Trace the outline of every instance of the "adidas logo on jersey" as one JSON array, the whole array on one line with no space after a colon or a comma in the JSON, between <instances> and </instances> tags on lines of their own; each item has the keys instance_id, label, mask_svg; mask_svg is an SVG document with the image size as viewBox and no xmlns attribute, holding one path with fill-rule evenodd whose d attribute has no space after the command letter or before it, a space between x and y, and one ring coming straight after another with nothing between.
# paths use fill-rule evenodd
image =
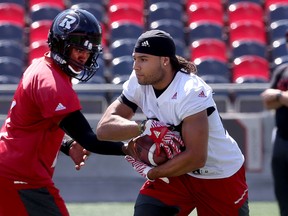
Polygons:
<instances>
[{"instance_id":1,"label":"adidas logo on jersey","mask_svg":"<svg viewBox=\"0 0 288 216\"><path fill-rule=\"evenodd\" d=\"M172 97L171 99L177 99L177 91Z\"/></svg>"},{"instance_id":2,"label":"adidas logo on jersey","mask_svg":"<svg viewBox=\"0 0 288 216\"><path fill-rule=\"evenodd\" d=\"M199 97L207 97L203 91L202 90L198 96Z\"/></svg>"},{"instance_id":3,"label":"adidas logo on jersey","mask_svg":"<svg viewBox=\"0 0 288 216\"><path fill-rule=\"evenodd\" d=\"M150 46L147 40L143 42L142 41L141 46L146 47L150 47Z\"/></svg>"},{"instance_id":4,"label":"adidas logo on jersey","mask_svg":"<svg viewBox=\"0 0 288 216\"><path fill-rule=\"evenodd\" d=\"M55 111L58 111L66 109L65 105L64 107L61 103L59 103L56 108Z\"/></svg>"}]
</instances>

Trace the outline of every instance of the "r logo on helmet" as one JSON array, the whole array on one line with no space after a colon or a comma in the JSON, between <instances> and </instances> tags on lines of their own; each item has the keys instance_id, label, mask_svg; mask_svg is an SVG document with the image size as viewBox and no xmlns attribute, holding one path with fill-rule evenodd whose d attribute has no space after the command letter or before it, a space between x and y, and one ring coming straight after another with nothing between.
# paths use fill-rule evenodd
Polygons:
<instances>
[{"instance_id":1,"label":"r logo on helmet","mask_svg":"<svg viewBox=\"0 0 288 216\"><path fill-rule=\"evenodd\" d=\"M73 16L69 14L59 18L59 24L58 29L63 32L70 32L74 30L78 25L79 24L79 20L78 18Z\"/></svg>"}]
</instances>

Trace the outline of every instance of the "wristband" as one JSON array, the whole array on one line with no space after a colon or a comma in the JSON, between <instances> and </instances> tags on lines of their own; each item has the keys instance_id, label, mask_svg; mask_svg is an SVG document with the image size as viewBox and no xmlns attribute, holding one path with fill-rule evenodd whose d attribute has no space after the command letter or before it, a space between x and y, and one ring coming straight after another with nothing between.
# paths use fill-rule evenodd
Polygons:
<instances>
[{"instance_id":1,"label":"wristband","mask_svg":"<svg viewBox=\"0 0 288 216\"><path fill-rule=\"evenodd\" d=\"M145 124L147 120L144 120L138 124L138 128L141 135L145 130Z\"/></svg>"},{"instance_id":2,"label":"wristband","mask_svg":"<svg viewBox=\"0 0 288 216\"><path fill-rule=\"evenodd\" d=\"M277 92L276 99L278 102L282 96L282 91L278 93Z\"/></svg>"},{"instance_id":3,"label":"wristband","mask_svg":"<svg viewBox=\"0 0 288 216\"><path fill-rule=\"evenodd\" d=\"M64 140L62 143L60 148L61 152L62 152L68 156L69 156L69 151L72 145L72 143L75 141L72 139L67 139L69 140Z\"/></svg>"}]
</instances>

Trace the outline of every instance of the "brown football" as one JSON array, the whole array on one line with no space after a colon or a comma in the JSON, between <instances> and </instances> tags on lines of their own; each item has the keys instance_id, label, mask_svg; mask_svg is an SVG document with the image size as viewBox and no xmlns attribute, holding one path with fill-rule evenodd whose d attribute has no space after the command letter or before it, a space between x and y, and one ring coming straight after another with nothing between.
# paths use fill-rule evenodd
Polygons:
<instances>
[{"instance_id":1,"label":"brown football","mask_svg":"<svg viewBox=\"0 0 288 216\"><path fill-rule=\"evenodd\" d=\"M165 152L163 148L160 148L160 153L158 156L156 153L156 145L152 139L147 135L146 135L138 137L135 141L135 146L138 157L138 159L147 164L151 166L155 166L160 165L167 161L168 159Z\"/></svg>"}]
</instances>

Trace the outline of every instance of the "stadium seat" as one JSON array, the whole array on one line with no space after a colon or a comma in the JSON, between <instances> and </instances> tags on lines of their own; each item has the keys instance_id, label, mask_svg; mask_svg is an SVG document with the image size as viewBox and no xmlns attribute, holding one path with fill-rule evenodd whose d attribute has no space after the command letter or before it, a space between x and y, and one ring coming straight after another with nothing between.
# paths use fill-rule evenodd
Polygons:
<instances>
[{"instance_id":1,"label":"stadium seat","mask_svg":"<svg viewBox=\"0 0 288 216\"><path fill-rule=\"evenodd\" d=\"M242 56L238 58L234 59L232 69L232 81L233 83L237 83L242 82L242 80L246 77L251 77L255 78L256 77L263 80L269 81L270 77L270 71L269 64L268 60L258 56L245 55L247 56Z\"/></svg>"},{"instance_id":2,"label":"stadium seat","mask_svg":"<svg viewBox=\"0 0 288 216\"><path fill-rule=\"evenodd\" d=\"M258 22L248 21L239 21L237 22L231 23L230 27L229 28L229 40L231 45L234 41L246 40L255 41L257 41L261 43L266 44L266 30L264 26Z\"/></svg>"},{"instance_id":3,"label":"stadium seat","mask_svg":"<svg viewBox=\"0 0 288 216\"><path fill-rule=\"evenodd\" d=\"M2 1L0 2L7 3L12 3L17 4L24 8L26 7L26 1L24 0L4 0L6 1Z\"/></svg>"},{"instance_id":4,"label":"stadium seat","mask_svg":"<svg viewBox=\"0 0 288 216\"><path fill-rule=\"evenodd\" d=\"M267 23L272 23L276 21L283 20L288 20L288 3L284 4L278 3L280 4L273 4L271 5L266 9Z\"/></svg>"},{"instance_id":5,"label":"stadium seat","mask_svg":"<svg viewBox=\"0 0 288 216\"><path fill-rule=\"evenodd\" d=\"M35 5L39 4L40 3L46 3L44 4L54 5L54 6L62 8L63 11L66 7L65 2L64 0L29 0L29 8L31 8Z\"/></svg>"},{"instance_id":6,"label":"stadium seat","mask_svg":"<svg viewBox=\"0 0 288 216\"><path fill-rule=\"evenodd\" d=\"M36 41L41 40L47 40L49 31L52 24L52 20L38 20L40 21L36 21L31 24L29 30L29 42L30 44Z\"/></svg>"},{"instance_id":7,"label":"stadium seat","mask_svg":"<svg viewBox=\"0 0 288 216\"><path fill-rule=\"evenodd\" d=\"M107 4L108 9L109 8L113 5L122 4L127 4L133 7L139 8L143 10L144 10L145 6L145 0L109 0Z\"/></svg>"},{"instance_id":8,"label":"stadium seat","mask_svg":"<svg viewBox=\"0 0 288 216\"><path fill-rule=\"evenodd\" d=\"M184 23L182 21L171 19L161 19L156 21L155 21L150 24L150 29L157 29L165 31L169 33L173 38L184 42L185 40L185 32L182 30L185 29Z\"/></svg>"},{"instance_id":9,"label":"stadium seat","mask_svg":"<svg viewBox=\"0 0 288 216\"><path fill-rule=\"evenodd\" d=\"M177 3L167 2L161 2L150 5L150 6L148 10L147 20L147 24L149 25L153 22L162 19L172 19L180 21L184 20L183 19L183 13L184 13L183 9L181 5Z\"/></svg>"},{"instance_id":10,"label":"stadium seat","mask_svg":"<svg viewBox=\"0 0 288 216\"><path fill-rule=\"evenodd\" d=\"M31 44L30 43L28 54L28 60L29 64L31 64L33 60L39 58L43 56L45 52L49 51L49 47L47 43L48 42L43 40L41 41L36 41Z\"/></svg>"},{"instance_id":11,"label":"stadium seat","mask_svg":"<svg viewBox=\"0 0 288 216\"><path fill-rule=\"evenodd\" d=\"M19 26L24 27L25 25L25 8L18 4L10 3L0 3L0 22L7 22L19 25Z\"/></svg>"},{"instance_id":12,"label":"stadium seat","mask_svg":"<svg viewBox=\"0 0 288 216\"><path fill-rule=\"evenodd\" d=\"M185 58L189 58L189 54L187 52L189 51L186 45L185 41L181 40L181 41L177 39L174 39L174 41L176 49L176 55L177 55L181 56Z\"/></svg>"},{"instance_id":13,"label":"stadium seat","mask_svg":"<svg viewBox=\"0 0 288 216\"><path fill-rule=\"evenodd\" d=\"M176 3L182 6L183 5L184 5L186 0L145 0L147 1L147 5L150 5L163 2L174 3Z\"/></svg>"},{"instance_id":14,"label":"stadium seat","mask_svg":"<svg viewBox=\"0 0 288 216\"><path fill-rule=\"evenodd\" d=\"M10 40L0 40L0 57L12 57L20 60L24 62L25 60L26 55L25 51L24 46L23 44L16 41Z\"/></svg>"},{"instance_id":15,"label":"stadium seat","mask_svg":"<svg viewBox=\"0 0 288 216\"><path fill-rule=\"evenodd\" d=\"M286 56L288 55L288 49L286 43L286 39L284 38L282 39L281 39L273 41L271 48L271 56L273 61L277 58L281 57Z\"/></svg>"},{"instance_id":16,"label":"stadium seat","mask_svg":"<svg viewBox=\"0 0 288 216\"><path fill-rule=\"evenodd\" d=\"M229 5L228 10L228 16L229 24L240 21L244 20L255 22L260 22L263 26L264 24L264 13L263 9L261 5L254 2L244 1L243 2L239 2L232 4Z\"/></svg>"},{"instance_id":17,"label":"stadium seat","mask_svg":"<svg viewBox=\"0 0 288 216\"><path fill-rule=\"evenodd\" d=\"M282 20L276 21L271 23L268 29L270 45L271 43L272 45L273 41L278 40L282 38L285 38L285 35L288 29L288 19L286 20Z\"/></svg>"},{"instance_id":18,"label":"stadium seat","mask_svg":"<svg viewBox=\"0 0 288 216\"><path fill-rule=\"evenodd\" d=\"M122 84L129 79L130 75L131 74L126 74L128 75L121 75L115 76L111 82L112 83L118 85L118 84ZM120 95L118 94L116 97L117 97Z\"/></svg>"},{"instance_id":19,"label":"stadium seat","mask_svg":"<svg viewBox=\"0 0 288 216\"><path fill-rule=\"evenodd\" d=\"M203 2L215 4L220 4L220 5L224 2L221 0L187 0L185 4L186 7L192 3L203 3Z\"/></svg>"},{"instance_id":20,"label":"stadium seat","mask_svg":"<svg viewBox=\"0 0 288 216\"><path fill-rule=\"evenodd\" d=\"M193 61L197 58L214 58L224 62L227 62L227 55L226 44L223 40L215 39L200 39L193 42L192 41L191 48L191 60Z\"/></svg>"},{"instance_id":21,"label":"stadium seat","mask_svg":"<svg viewBox=\"0 0 288 216\"><path fill-rule=\"evenodd\" d=\"M123 56L132 55L134 48L135 45L137 40L135 39L125 39L126 38L122 39L116 40L110 45L109 49L112 56L112 58L120 57Z\"/></svg>"},{"instance_id":22,"label":"stadium seat","mask_svg":"<svg viewBox=\"0 0 288 216\"><path fill-rule=\"evenodd\" d=\"M221 80L224 82L225 79L229 84L231 81L231 75L230 70L225 62L219 60L214 58L198 58L194 60L194 62L197 68L197 73L200 77L204 76L204 77L208 75L215 76L215 80Z\"/></svg>"},{"instance_id":23,"label":"stadium seat","mask_svg":"<svg viewBox=\"0 0 288 216\"><path fill-rule=\"evenodd\" d=\"M234 41L231 46L231 59L233 60L244 55L254 55L259 56L263 58L267 58L267 47L265 44L257 42L258 41L243 40L245 41L242 40L238 41Z\"/></svg>"},{"instance_id":24,"label":"stadium seat","mask_svg":"<svg viewBox=\"0 0 288 216\"><path fill-rule=\"evenodd\" d=\"M98 3L89 3L85 2L87 3L81 3L75 4L70 7L73 9L84 9L88 11L94 15L97 19L99 21L102 23L104 22L106 14L105 7Z\"/></svg>"},{"instance_id":25,"label":"stadium seat","mask_svg":"<svg viewBox=\"0 0 288 216\"><path fill-rule=\"evenodd\" d=\"M287 4L288 3L287 0L265 0L264 3L264 8L269 8L271 5L276 4Z\"/></svg>"},{"instance_id":26,"label":"stadium seat","mask_svg":"<svg viewBox=\"0 0 288 216\"><path fill-rule=\"evenodd\" d=\"M123 56L116 58L113 59L111 65L111 72L113 77L115 77L121 75L129 75L133 69L133 63L134 63L133 59L131 55L127 56Z\"/></svg>"},{"instance_id":27,"label":"stadium seat","mask_svg":"<svg viewBox=\"0 0 288 216\"><path fill-rule=\"evenodd\" d=\"M137 39L144 31L144 26L134 23L125 21L127 22L114 22L107 31L109 32L109 37L110 43L113 43L115 40L129 38L133 39Z\"/></svg>"},{"instance_id":28,"label":"stadium seat","mask_svg":"<svg viewBox=\"0 0 288 216\"><path fill-rule=\"evenodd\" d=\"M23 61L20 60L16 58L10 57L0 57L0 67L1 75L7 75L13 77L21 78L21 77L23 73L24 66Z\"/></svg>"},{"instance_id":29,"label":"stadium seat","mask_svg":"<svg viewBox=\"0 0 288 216\"><path fill-rule=\"evenodd\" d=\"M0 32L1 32L0 36L0 40L12 40L16 41L20 43L23 43L24 41L24 33L25 35L24 29L23 27L13 23L5 22L1 22L0 20Z\"/></svg>"},{"instance_id":30,"label":"stadium seat","mask_svg":"<svg viewBox=\"0 0 288 216\"><path fill-rule=\"evenodd\" d=\"M53 5L51 5L48 3L38 3L40 4L33 5L30 9L30 23L41 20L52 20L63 10L61 7Z\"/></svg>"},{"instance_id":31,"label":"stadium seat","mask_svg":"<svg viewBox=\"0 0 288 216\"><path fill-rule=\"evenodd\" d=\"M144 26L144 13L142 9L141 8L133 7L133 5L125 4L118 4L110 6L107 16L108 21L108 25L113 25L114 22L124 21L134 23L139 25Z\"/></svg>"},{"instance_id":32,"label":"stadium seat","mask_svg":"<svg viewBox=\"0 0 288 216\"><path fill-rule=\"evenodd\" d=\"M223 29L221 25L215 23L205 22L199 21L201 22L194 22L189 25L188 34L188 41L190 45L193 41L200 39L209 38L213 38L221 40L224 40L223 33Z\"/></svg>"},{"instance_id":33,"label":"stadium seat","mask_svg":"<svg viewBox=\"0 0 288 216\"><path fill-rule=\"evenodd\" d=\"M107 1L105 0L96 0L98 1L92 0L70 0L67 2L71 4L68 5L72 6L71 5L82 3L94 3L98 2L96 3L103 5L101 6L105 6L107 3Z\"/></svg>"},{"instance_id":34,"label":"stadium seat","mask_svg":"<svg viewBox=\"0 0 288 216\"><path fill-rule=\"evenodd\" d=\"M186 10L188 24L193 23L191 22L204 21L214 23L216 23L222 26L224 26L224 11L222 5L223 4L219 4L207 2L199 2L195 3L193 2L189 5L187 5L187 12Z\"/></svg>"},{"instance_id":35,"label":"stadium seat","mask_svg":"<svg viewBox=\"0 0 288 216\"><path fill-rule=\"evenodd\" d=\"M0 75L0 84L18 84L20 82L20 78L18 77L6 75ZM3 105L1 101L1 108L2 110L2 105ZM8 110L7 106L5 109L6 110Z\"/></svg>"},{"instance_id":36,"label":"stadium seat","mask_svg":"<svg viewBox=\"0 0 288 216\"><path fill-rule=\"evenodd\" d=\"M283 63L288 63L288 55L284 56L282 56L275 59L274 60L272 64L272 69L270 70L273 70L280 65L285 64Z\"/></svg>"},{"instance_id":37,"label":"stadium seat","mask_svg":"<svg viewBox=\"0 0 288 216\"><path fill-rule=\"evenodd\" d=\"M238 2L242 2L244 0L225 0L226 5L230 6L228 5L236 3ZM264 4L263 3L263 0L245 0L247 1L256 3L260 5Z\"/></svg>"}]
</instances>

